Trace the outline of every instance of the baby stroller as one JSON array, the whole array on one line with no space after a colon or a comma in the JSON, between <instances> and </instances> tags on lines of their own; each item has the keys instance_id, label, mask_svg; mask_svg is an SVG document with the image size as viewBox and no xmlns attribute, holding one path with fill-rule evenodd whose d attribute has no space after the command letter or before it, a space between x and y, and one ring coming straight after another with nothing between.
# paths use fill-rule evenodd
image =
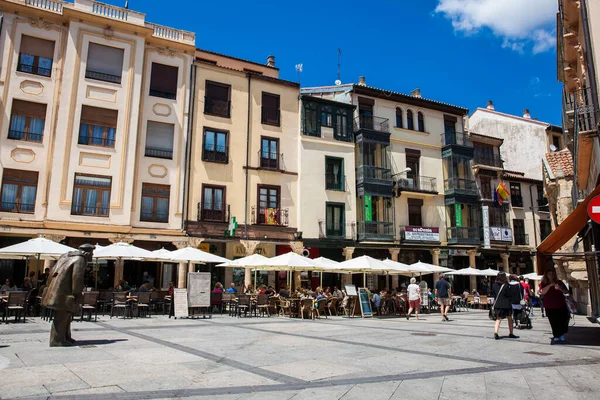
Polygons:
<instances>
[{"instance_id":1,"label":"baby stroller","mask_svg":"<svg viewBox=\"0 0 600 400\"><path fill-rule=\"evenodd\" d=\"M527 305L522 308L518 314L518 316L516 319L517 327L520 329L532 329L532 321L530 316L531 312L531 305Z\"/></svg>"}]
</instances>

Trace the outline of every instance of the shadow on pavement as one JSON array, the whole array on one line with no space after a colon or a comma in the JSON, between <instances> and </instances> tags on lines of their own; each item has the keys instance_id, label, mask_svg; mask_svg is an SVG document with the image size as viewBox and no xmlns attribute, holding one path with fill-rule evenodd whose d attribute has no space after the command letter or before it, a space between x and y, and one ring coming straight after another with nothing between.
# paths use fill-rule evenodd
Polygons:
<instances>
[{"instance_id":1,"label":"shadow on pavement","mask_svg":"<svg viewBox=\"0 0 600 400\"><path fill-rule=\"evenodd\" d=\"M595 346L600 346L600 326L591 327L575 326L571 326L566 336L568 344L574 345Z\"/></svg>"},{"instance_id":2,"label":"shadow on pavement","mask_svg":"<svg viewBox=\"0 0 600 400\"><path fill-rule=\"evenodd\" d=\"M76 347L91 346L104 345L113 344L118 342L127 341L128 339L99 339L95 340L76 340L75 345Z\"/></svg>"}]
</instances>

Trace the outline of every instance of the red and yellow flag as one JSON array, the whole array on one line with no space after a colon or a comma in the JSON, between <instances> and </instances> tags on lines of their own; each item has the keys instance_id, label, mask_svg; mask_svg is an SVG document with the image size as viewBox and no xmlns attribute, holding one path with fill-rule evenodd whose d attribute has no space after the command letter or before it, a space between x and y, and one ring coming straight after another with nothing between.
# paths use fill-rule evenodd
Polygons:
<instances>
[{"instance_id":1,"label":"red and yellow flag","mask_svg":"<svg viewBox=\"0 0 600 400\"><path fill-rule=\"evenodd\" d=\"M499 203L497 204L502 205L505 200L511 195L502 181L501 180L495 192L495 200Z\"/></svg>"}]
</instances>

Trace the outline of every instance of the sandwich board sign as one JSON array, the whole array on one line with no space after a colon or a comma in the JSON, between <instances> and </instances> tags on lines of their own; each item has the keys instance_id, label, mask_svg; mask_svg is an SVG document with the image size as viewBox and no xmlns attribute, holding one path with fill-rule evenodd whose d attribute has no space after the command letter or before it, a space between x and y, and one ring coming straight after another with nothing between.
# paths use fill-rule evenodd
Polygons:
<instances>
[{"instance_id":1,"label":"sandwich board sign","mask_svg":"<svg viewBox=\"0 0 600 400\"><path fill-rule=\"evenodd\" d=\"M177 318L185 318L189 317L188 298L187 289L183 288L183 289L177 288L179 289L174 289L173 298L172 298L174 310L174 316L177 320Z\"/></svg>"}]
</instances>

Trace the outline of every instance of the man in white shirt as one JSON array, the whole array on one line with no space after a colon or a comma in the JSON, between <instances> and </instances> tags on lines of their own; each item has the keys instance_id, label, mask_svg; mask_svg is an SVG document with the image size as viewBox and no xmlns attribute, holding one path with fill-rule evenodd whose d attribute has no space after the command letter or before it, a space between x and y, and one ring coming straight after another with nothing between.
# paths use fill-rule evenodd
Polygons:
<instances>
[{"instance_id":1,"label":"man in white shirt","mask_svg":"<svg viewBox=\"0 0 600 400\"><path fill-rule=\"evenodd\" d=\"M416 280L413 276L410 281L410 283L407 289L408 293L409 306L409 310L406 317L408 321L413 309L415 312L416 318L418 321L418 317L420 308L420 300L421 288L416 284Z\"/></svg>"}]
</instances>

